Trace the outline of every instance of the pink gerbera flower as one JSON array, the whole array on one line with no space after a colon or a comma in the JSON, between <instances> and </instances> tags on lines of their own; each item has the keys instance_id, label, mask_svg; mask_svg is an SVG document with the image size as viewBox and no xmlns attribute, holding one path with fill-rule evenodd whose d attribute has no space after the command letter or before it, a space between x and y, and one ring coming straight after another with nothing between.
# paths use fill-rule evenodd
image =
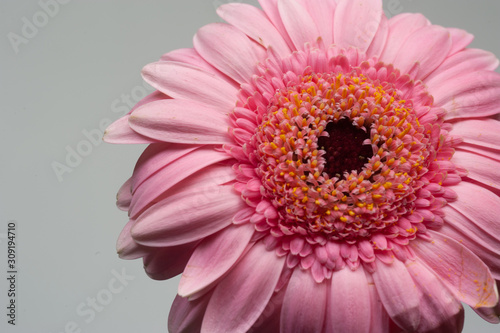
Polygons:
<instances>
[{"instance_id":1,"label":"pink gerbera flower","mask_svg":"<svg viewBox=\"0 0 500 333\"><path fill-rule=\"evenodd\" d=\"M146 271L153 279L167 279L182 273L181 283L168 320L170 332L460 332L463 324L463 301L490 322L499 323L498 285L500 278L500 125L495 118L500 112L500 75L494 72L499 60L486 51L466 48L473 36L463 31L433 25L421 14L402 14L387 20L380 0L259 0L263 10L244 4L222 5L217 12L229 24L210 24L197 31L193 48L173 51L143 69L143 78L157 90L138 104L130 113L109 127L104 140L115 143L149 143L131 177L118 192L118 206L129 212L130 220L119 237L118 252L123 259L143 258Z\"/></svg>"}]
</instances>

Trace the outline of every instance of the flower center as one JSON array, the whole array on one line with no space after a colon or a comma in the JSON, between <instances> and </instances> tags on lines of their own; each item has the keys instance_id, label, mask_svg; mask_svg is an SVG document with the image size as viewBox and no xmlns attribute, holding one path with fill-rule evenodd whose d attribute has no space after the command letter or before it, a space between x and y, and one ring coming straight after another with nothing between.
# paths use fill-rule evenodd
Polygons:
<instances>
[{"instance_id":1,"label":"flower center","mask_svg":"<svg viewBox=\"0 0 500 333\"><path fill-rule=\"evenodd\" d=\"M336 122L331 122L327 124L326 131L329 136L323 136L318 139L318 144L321 150L326 151L324 156L325 162L324 170L330 177L335 176L339 178L346 172L349 173L355 170L359 173L363 167L373 155L371 144L365 144L365 141L370 142L370 136L368 132L355 126L347 119L343 118Z\"/></svg>"},{"instance_id":2,"label":"flower center","mask_svg":"<svg viewBox=\"0 0 500 333\"><path fill-rule=\"evenodd\" d=\"M415 207L415 192L424 185L419 180L427 171L425 163L433 150L430 143L430 128L419 124L411 103L401 100L393 83L374 81L353 69L352 73L332 74L309 73L298 77L272 97L252 140L252 144L256 147L258 173L262 180L262 195L270 201L277 211L277 221L268 221L272 225L276 223L281 232L286 235L298 234L334 240L342 239L353 242L396 225L402 216L411 215ZM414 235L416 230L411 223L405 232L408 236Z\"/></svg>"}]
</instances>

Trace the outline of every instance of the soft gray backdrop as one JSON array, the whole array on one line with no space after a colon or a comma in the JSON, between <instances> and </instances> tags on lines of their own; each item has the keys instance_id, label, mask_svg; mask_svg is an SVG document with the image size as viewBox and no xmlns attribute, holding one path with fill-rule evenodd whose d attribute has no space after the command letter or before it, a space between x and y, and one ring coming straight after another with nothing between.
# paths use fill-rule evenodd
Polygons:
<instances>
[{"instance_id":1,"label":"soft gray backdrop","mask_svg":"<svg viewBox=\"0 0 500 333\"><path fill-rule=\"evenodd\" d=\"M149 90L143 85L140 75L141 67L173 49L192 46L192 36L201 25L219 20L214 9L226 0L138 1L0 0L0 99L3 105L0 123L0 140L2 154L0 169L0 331L53 333L68 332L165 332L167 315L176 291L177 279L159 282L149 279L142 270L142 261L121 261L115 253L115 241L127 218L126 213L115 209L115 194L121 183L128 178L137 158L144 147L102 144L98 139L107 123L120 117ZM500 56L500 2L496 0L485 1L455 0L384 0L386 12L390 16L403 11L424 13L434 24L465 29L477 36L472 46L489 50ZM18 280L17 291L17 324L14 328L6 323L7 290L6 271L6 226L9 221L17 221ZM500 327L487 324L468 309L464 332L498 332Z\"/></svg>"}]
</instances>

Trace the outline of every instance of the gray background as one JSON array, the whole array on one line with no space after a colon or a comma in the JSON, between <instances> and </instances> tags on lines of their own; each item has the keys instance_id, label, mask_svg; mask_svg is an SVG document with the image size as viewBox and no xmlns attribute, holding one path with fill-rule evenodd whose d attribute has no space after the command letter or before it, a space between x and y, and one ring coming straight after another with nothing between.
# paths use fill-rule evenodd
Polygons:
<instances>
[{"instance_id":1,"label":"gray background","mask_svg":"<svg viewBox=\"0 0 500 333\"><path fill-rule=\"evenodd\" d=\"M165 332L168 311L175 294L178 279L159 282L149 279L142 270L142 261L122 261L115 253L115 241L127 218L126 213L115 209L115 194L120 185L128 178L143 147L92 143L84 133L92 133L97 137L100 126L123 115L128 110L127 97L133 103L145 92L140 75L141 68L170 50L192 46L192 36L201 25L220 20L215 13L215 8L226 1L217 0L149 1L72 1L59 7L52 17L39 13L43 10L37 0L14 1L0 0L0 98L2 105L0 128L1 159L0 170L0 331L59 333L74 325L83 332ZM500 2L496 0L486 1L470 1L393 0L384 2L388 16L403 11L424 13L434 24L465 29L477 36L472 46L489 50L500 56ZM17 327L6 325L6 247L5 232L7 223L12 220L18 221L18 267ZM498 332L500 327L485 323L468 309L464 332ZM69 151L78 147L88 154L80 160L74 160L70 172L57 176L53 169L54 162L64 164ZM10 32L21 36L26 20L32 23L36 19L40 26L15 51L8 39ZM123 272L132 278L119 292L111 293L109 283L114 281L113 271ZM106 304L91 316L87 302L99 296ZM78 308L85 311L85 316L76 312Z\"/></svg>"}]
</instances>

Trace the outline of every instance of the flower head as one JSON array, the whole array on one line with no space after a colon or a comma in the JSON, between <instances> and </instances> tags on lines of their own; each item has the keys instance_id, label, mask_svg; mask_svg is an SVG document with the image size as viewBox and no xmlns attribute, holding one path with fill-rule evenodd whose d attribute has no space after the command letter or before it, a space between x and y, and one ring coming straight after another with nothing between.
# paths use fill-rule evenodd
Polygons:
<instances>
[{"instance_id":1,"label":"flower head","mask_svg":"<svg viewBox=\"0 0 500 333\"><path fill-rule=\"evenodd\" d=\"M216 23L201 28L194 38L194 48L173 51L143 69L143 78L158 90L138 104L129 114L109 127L104 139L117 143L149 143L130 178L118 192L118 206L129 212L130 220L120 236L117 249L122 258L144 258L146 272L154 279L166 279L182 273L178 296L173 304L168 324L170 332L399 332L460 332L463 324L462 302L471 306L487 321L500 323L497 285L500 278L500 222L500 181L497 170L500 165L499 123L500 75L494 72L499 60L486 51L466 48L473 36L461 30L438 27L419 14L401 14L387 20L379 0L304 1L300 0L260 0L263 10L244 4L224 4L217 12L228 24Z\"/></svg>"}]
</instances>

